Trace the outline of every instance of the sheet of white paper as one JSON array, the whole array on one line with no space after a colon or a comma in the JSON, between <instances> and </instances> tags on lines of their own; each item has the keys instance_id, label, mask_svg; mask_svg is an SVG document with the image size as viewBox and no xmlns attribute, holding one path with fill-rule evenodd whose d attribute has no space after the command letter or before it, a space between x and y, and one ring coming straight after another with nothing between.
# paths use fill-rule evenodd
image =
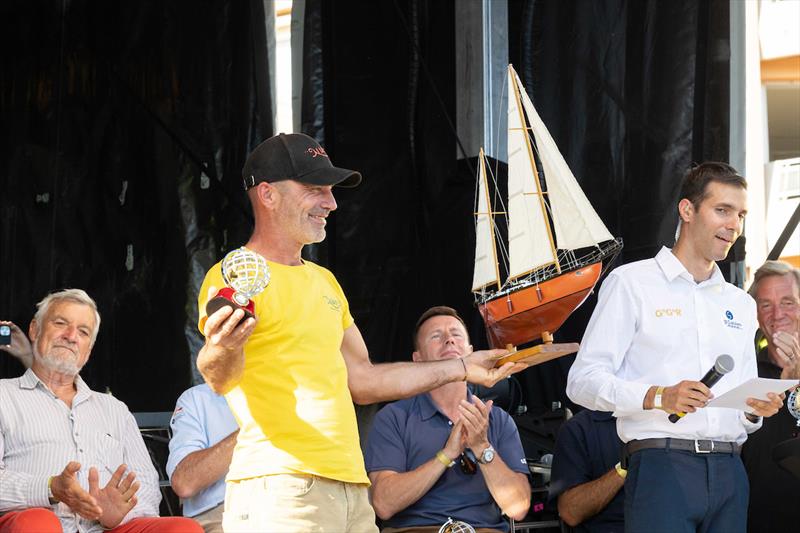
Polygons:
<instances>
[{"instance_id":1,"label":"sheet of white paper","mask_svg":"<svg viewBox=\"0 0 800 533\"><path fill-rule=\"evenodd\" d=\"M751 408L746 403L746 398L753 398L766 400L768 392L780 393L798 384L798 380L792 379L782 379L754 378L709 401L706 407L719 407L732 408L749 412Z\"/></svg>"}]
</instances>

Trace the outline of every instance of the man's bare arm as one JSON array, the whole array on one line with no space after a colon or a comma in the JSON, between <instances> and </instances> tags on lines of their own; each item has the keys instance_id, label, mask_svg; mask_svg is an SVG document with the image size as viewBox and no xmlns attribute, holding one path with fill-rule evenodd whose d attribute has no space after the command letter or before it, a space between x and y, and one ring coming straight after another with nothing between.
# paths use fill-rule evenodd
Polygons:
<instances>
[{"instance_id":1,"label":"man's bare arm","mask_svg":"<svg viewBox=\"0 0 800 533\"><path fill-rule=\"evenodd\" d=\"M191 498L223 477L228 472L239 430L237 429L218 443L208 448L190 453L177 465L171 477L171 485L175 493L181 498Z\"/></svg>"},{"instance_id":2,"label":"man's bare arm","mask_svg":"<svg viewBox=\"0 0 800 533\"><path fill-rule=\"evenodd\" d=\"M447 383L466 379L470 382L490 386L512 374L528 367L522 363L507 363L498 369L494 367L495 358L506 350L489 350L474 352L460 359L452 359L430 362L404 362L373 364L369 361L368 351L360 332L355 324L345 330L341 348L348 372L348 383L353 400L358 404L367 404L410 397L433 389Z\"/></svg>"},{"instance_id":3,"label":"man's bare arm","mask_svg":"<svg viewBox=\"0 0 800 533\"><path fill-rule=\"evenodd\" d=\"M558 496L558 512L562 519L572 528L604 510L624 485L624 479L613 468L598 479L572 487Z\"/></svg>"}]
</instances>

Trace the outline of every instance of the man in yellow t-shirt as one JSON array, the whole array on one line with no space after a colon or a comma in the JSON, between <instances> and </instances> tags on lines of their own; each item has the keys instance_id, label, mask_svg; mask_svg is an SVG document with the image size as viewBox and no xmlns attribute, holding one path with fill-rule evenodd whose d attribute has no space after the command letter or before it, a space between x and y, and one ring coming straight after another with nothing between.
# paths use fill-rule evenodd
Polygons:
<instances>
[{"instance_id":1,"label":"man in yellow t-shirt","mask_svg":"<svg viewBox=\"0 0 800 533\"><path fill-rule=\"evenodd\" d=\"M244 311L226 306L205 317L205 303L224 285L218 264L207 273L199 298L200 328L207 340L198 357L197 366L213 391L224 394L241 428L227 480L223 528L227 531L316 531L355 532L376 531L374 513L367 497L368 481L360 449L353 403L365 404L409 397L457 380L490 386L527 365L512 362L494 369L494 359L502 350L475 351L461 358L422 363L371 364L365 343L351 315L343 291L330 271L301 258L302 246L324 240L326 217L338 207L332 193L333 186L355 187L362 179L358 172L334 167L321 145L303 134L279 134L259 144L247 159L242 173L254 214L255 227L246 247L266 258L271 278L266 290L254 297L255 317L244 319Z\"/></svg>"}]
</instances>

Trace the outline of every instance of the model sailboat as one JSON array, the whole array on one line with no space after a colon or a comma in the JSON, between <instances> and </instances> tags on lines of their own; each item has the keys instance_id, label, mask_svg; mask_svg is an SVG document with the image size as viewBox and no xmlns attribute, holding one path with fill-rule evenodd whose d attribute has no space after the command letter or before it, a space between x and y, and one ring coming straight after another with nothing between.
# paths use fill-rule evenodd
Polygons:
<instances>
[{"instance_id":1,"label":"model sailboat","mask_svg":"<svg viewBox=\"0 0 800 533\"><path fill-rule=\"evenodd\" d=\"M602 272L621 250L622 240L612 236L587 199L525 91L513 67L508 65L508 199L506 211L495 212L491 203L490 186L484 154L480 152L475 216L476 232L475 266L472 291L486 326L490 343L496 347L514 346L542 338L547 343L552 342L552 335L583 302L594 288ZM495 216L506 213L508 246L499 239ZM572 343L550 351L553 358L577 350L578 344ZM501 280L501 260L507 273L505 281ZM537 169L537 160L541 164L542 176Z\"/></svg>"}]
</instances>

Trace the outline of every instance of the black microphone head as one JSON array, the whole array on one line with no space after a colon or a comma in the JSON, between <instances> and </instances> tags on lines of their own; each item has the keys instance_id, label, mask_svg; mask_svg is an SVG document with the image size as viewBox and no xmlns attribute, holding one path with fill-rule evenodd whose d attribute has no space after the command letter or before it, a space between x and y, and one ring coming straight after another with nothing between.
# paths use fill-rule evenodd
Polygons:
<instances>
[{"instance_id":1,"label":"black microphone head","mask_svg":"<svg viewBox=\"0 0 800 533\"><path fill-rule=\"evenodd\" d=\"M726 354L722 354L717 357L714 367L714 370L719 374L723 375L733 370L735 365L733 359L730 355Z\"/></svg>"}]
</instances>

